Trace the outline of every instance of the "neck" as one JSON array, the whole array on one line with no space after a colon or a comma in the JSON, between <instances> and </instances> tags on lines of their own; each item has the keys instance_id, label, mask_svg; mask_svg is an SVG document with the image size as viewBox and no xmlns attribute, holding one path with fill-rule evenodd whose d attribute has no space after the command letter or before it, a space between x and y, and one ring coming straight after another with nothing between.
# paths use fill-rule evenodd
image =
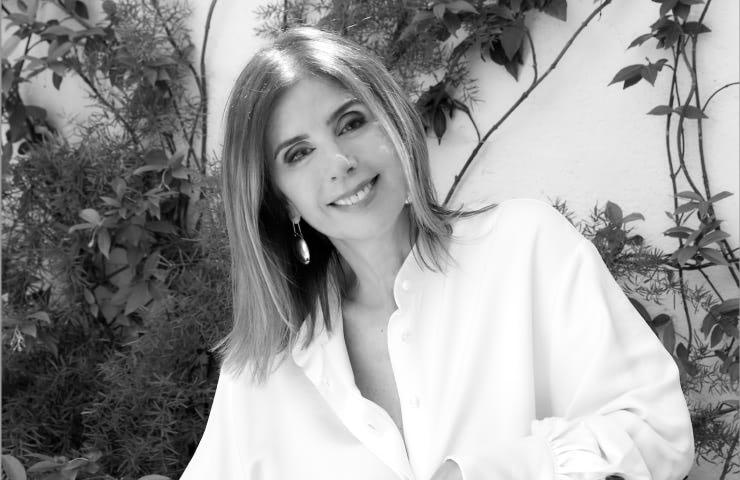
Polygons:
<instances>
[{"instance_id":1,"label":"neck","mask_svg":"<svg viewBox=\"0 0 740 480\"><path fill-rule=\"evenodd\" d=\"M372 309L396 309L393 291L394 282L400 268L413 247L413 241L416 237L416 228L410 220L408 209L404 209L394 227L375 237L359 241L355 240L338 240L333 242L342 258L345 269L354 279L354 283L349 289L346 299L360 306ZM413 231L414 235L409 234Z\"/></svg>"}]
</instances>

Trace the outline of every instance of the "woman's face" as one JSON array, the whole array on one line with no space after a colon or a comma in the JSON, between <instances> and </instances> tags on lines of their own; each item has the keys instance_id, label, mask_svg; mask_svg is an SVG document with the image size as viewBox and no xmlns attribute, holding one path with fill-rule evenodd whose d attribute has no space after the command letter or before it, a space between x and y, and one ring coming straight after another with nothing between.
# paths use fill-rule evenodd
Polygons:
<instances>
[{"instance_id":1,"label":"woman's face","mask_svg":"<svg viewBox=\"0 0 740 480\"><path fill-rule=\"evenodd\" d=\"M301 217L314 228L333 240L362 240L378 236L397 225L408 192L400 162L391 141L369 109L338 83L318 77L309 77L301 80L285 92L276 104L267 125L267 151L270 156L272 180L288 201L291 219Z\"/></svg>"}]
</instances>

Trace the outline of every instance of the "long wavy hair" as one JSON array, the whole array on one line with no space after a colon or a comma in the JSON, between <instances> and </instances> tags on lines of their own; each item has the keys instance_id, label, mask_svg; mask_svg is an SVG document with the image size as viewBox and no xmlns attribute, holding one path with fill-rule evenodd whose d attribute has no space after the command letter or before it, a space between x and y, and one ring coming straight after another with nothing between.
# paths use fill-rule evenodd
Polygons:
<instances>
[{"instance_id":1,"label":"long wavy hair","mask_svg":"<svg viewBox=\"0 0 740 480\"><path fill-rule=\"evenodd\" d=\"M261 50L250 60L236 81L227 104L222 176L223 195L232 259L233 327L218 346L226 370L239 375L247 366L257 382L265 381L276 364L276 360L295 346L301 326L307 321L304 347L309 344L320 317L331 333L330 302L331 295L343 296L351 280L341 265L339 254L327 237L302 221L301 228L311 252L311 264L302 265L293 255L293 232L285 200L271 180L266 138L268 120L280 96L303 77L313 75L336 81L354 95L372 111L394 146L408 184L410 201L408 214L417 235L414 257L428 269L442 270L448 258L447 241L451 236L451 222L454 217L477 213L448 210L439 205L430 177L427 145L421 120L413 105L378 58L358 45L338 35L306 26L285 31L269 46Z\"/></svg>"}]
</instances>

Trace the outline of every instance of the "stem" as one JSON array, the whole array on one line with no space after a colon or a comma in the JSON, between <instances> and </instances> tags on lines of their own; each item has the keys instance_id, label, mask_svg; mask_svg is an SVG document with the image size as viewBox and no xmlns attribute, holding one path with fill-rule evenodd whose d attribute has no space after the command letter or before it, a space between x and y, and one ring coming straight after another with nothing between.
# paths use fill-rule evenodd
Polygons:
<instances>
[{"instance_id":1,"label":"stem","mask_svg":"<svg viewBox=\"0 0 740 480\"><path fill-rule=\"evenodd\" d=\"M702 114L706 110L710 102L714 97L716 95L723 90L729 87L740 84L740 82L733 82L726 84L721 87L713 92L704 104L704 106L702 109Z\"/></svg>"},{"instance_id":2,"label":"stem","mask_svg":"<svg viewBox=\"0 0 740 480\"><path fill-rule=\"evenodd\" d=\"M158 0L150 0L150 1L163 27L167 36L167 39L179 57L184 59L184 55L182 50L176 42L159 7ZM201 96L203 95L203 88L200 83L200 77L191 62L187 62L187 67L191 72L196 81L196 85Z\"/></svg>"},{"instance_id":3,"label":"stem","mask_svg":"<svg viewBox=\"0 0 740 480\"><path fill-rule=\"evenodd\" d=\"M700 273L713 290L715 294L721 302L724 301L723 297L705 272L704 273L703 269L698 269Z\"/></svg>"},{"instance_id":4,"label":"stem","mask_svg":"<svg viewBox=\"0 0 740 480\"><path fill-rule=\"evenodd\" d=\"M500 126L519 106L544 79L555 69L559 62L572 45L575 40L590 22L605 8L610 4L612 0L604 0L598 7L594 9L573 34L566 43L560 52L542 76L535 81L523 92L519 98L491 128L485 134L472 151L462 168L454 178L453 183L444 200L443 205L448 204L460 182L478 153L492 133L497 130Z\"/></svg>"},{"instance_id":5,"label":"stem","mask_svg":"<svg viewBox=\"0 0 740 480\"><path fill-rule=\"evenodd\" d=\"M737 434L733 440L733 441L728 450L728 454L725 460L721 474L719 480L724 480L726 476L729 472L731 466L731 462L733 458L733 455L738 443L739 437Z\"/></svg>"},{"instance_id":6,"label":"stem","mask_svg":"<svg viewBox=\"0 0 740 480\"><path fill-rule=\"evenodd\" d=\"M114 107L100 92L90 78L88 78L79 68L75 70L77 74L86 84L92 91L96 97L116 118L124 127L131 137L133 141L139 148L144 149L138 138L133 127L129 124L127 120L122 117L117 108Z\"/></svg>"},{"instance_id":7,"label":"stem","mask_svg":"<svg viewBox=\"0 0 740 480\"><path fill-rule=\"evenodd\" d=\"M679 282L680 290L682 301L683 308L686 320L688 333L687 345L687 349L690 353L692 349L693 335L693 329L690 315L688 309L688 305L686 297L685 285L684 278L683 269L680 267L678 271L679 275Z\"/></svg>"},{"instance_id":8,"label":"stem","mask_svg":"<svg viewBox=\"0 0 740 480\"><path fill-rule=\"evenodd\" d=\"M676 137L678 157L680 163L683 169L685 178L694 192L698 194L702 194L694 182L690 175L685 163L684 132L683 124L685 119L685 114L684 110L681 110L677 127ZM684 104L681 106L690 104L696 92L696 79L693 75L692 68L685 51L685 45L683 46L677 46L679 54L686 64L689 71L692 72L692 81L690 90Z\"/></svg>"},{"instance_id":9,"label":"stem","mask_svg":"<svg viewBox=\"0 0 740 480\"><path fill-rule=\"evenodd\" d=\"M207 149L208 119L208 99L206 73L205 57L213 13L218 0L211 0L207 16L203 41L201 50L200 63L200 75L202 88L201 101L201 113L202 117L201 130L201 174L205 174Z\"/></svg>"},{"instance_id":10,"label":"stem","mask_svg":"<svg viewBox=\"0 0 740 480\"><path fill-rule=\"evenodd\" d=\"M535 46L531 36L530 30L527 28L525 28L525 34L529 44L532 55L532 63L534 75L532 82L535 83L538 81L538 66L535 48Z\"/></svg>"}]
</instances>

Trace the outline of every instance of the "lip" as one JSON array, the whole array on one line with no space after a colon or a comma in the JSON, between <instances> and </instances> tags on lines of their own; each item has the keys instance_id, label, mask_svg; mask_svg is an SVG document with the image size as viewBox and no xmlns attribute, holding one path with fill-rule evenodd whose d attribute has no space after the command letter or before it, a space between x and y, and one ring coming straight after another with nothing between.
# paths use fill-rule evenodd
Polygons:
<instances>
[{"instance_id":1,"label":"lip","mask_svg":"<svg viewBox=\"0 0 740 480\"><path fill-rule=\"evenodd\" d=\"M338 196L328 204L331 206L340 207L346 207L348 206L339 205L335 204L336 201L350 197L364 188L369 184L376 181L380 175L376 175L361 183L354 188ZM368 195L373 192L371 191ZM359 203L363 203L362 201Z\"/></svg>"}]
</instances>

